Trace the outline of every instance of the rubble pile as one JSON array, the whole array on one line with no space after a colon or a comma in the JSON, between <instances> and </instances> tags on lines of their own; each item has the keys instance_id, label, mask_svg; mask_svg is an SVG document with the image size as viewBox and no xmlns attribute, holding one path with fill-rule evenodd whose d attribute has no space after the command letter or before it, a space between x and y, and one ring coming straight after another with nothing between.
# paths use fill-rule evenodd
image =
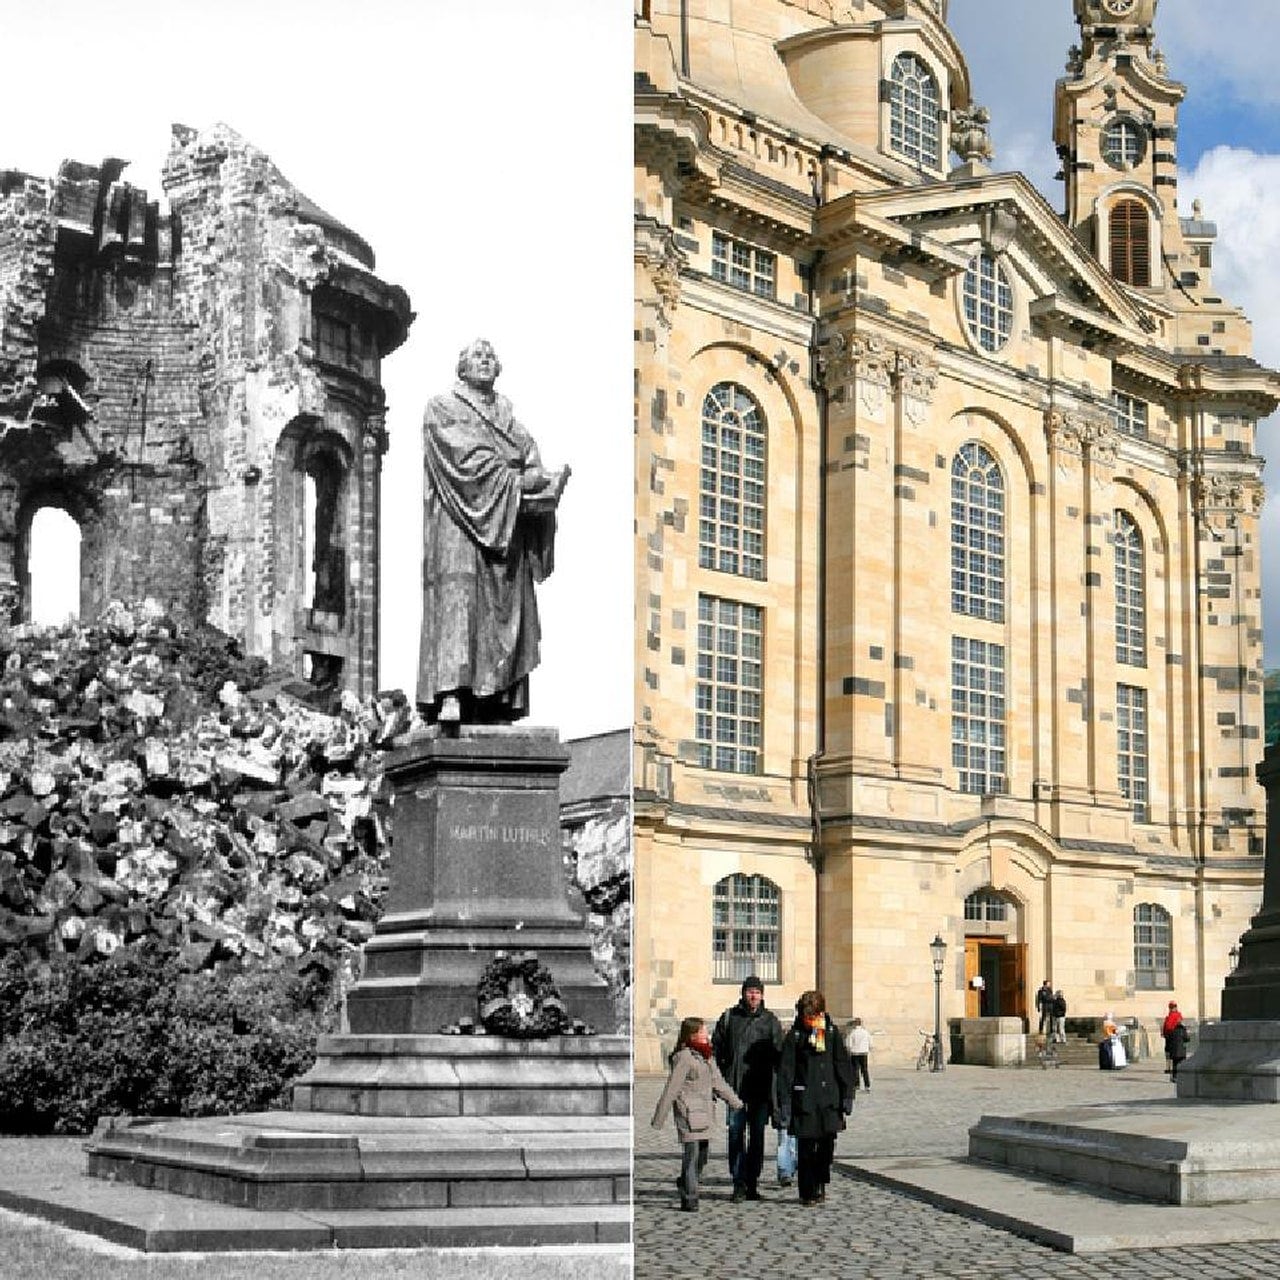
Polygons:
<instances>
[{"instance_id":1,"label":"rubble pile","mask_svg":"<svg viewBox=\"0 0 1280 1280\"><path fill-rule=\"evenodd\" d=\"M624 805L619 812L596 816L566 834L566 855L571 881L584 900L595 968L608 980L619 1029L630 1025L630 934L631 930L630 811Z\"/></svg>"},{"instance_id":2,"label":"rubble pile","mask_svg":"<svg viewBox=\"0 0 1280 1280\"><path fill-rule=\"evenodd\" d=\"M399 690L363 701L346 692L331 713L310 705L314 689L244 653L220 631L184 626L153 603L108 606L95 626L0 627L0 951L22 950L35 960L63 952L88 960L149 937L170 944L191 972L221 966L319 965L343 985L358 973L358 953L380 912L389 850L383 818L382 758L394 739L415 727L416 713ZM585 903L596 966L609 982L625 1023L629 977L629 819L621 812L596 818L565 835L566 873Z\"/></svg>"},{"instance_id":3,"label":"rubble pile","mask_svg":"<svg viewBox=\"0 0 1280 1280\"><path fill-rule=\"evenodd\" d=\"M411 726L412 711L402 693L364 702L345 694L333 715L314 709L298 696L306 692L210 628L187 631L150 602L135 606L111 605L94 627L8 628L0 632L0 948L20 947L38 956L66 950L83 957L109 953L136 939L154 936L178 947L184 966L196 971L222 961L274 963L288 958L345 970L378 914L388 851L377 809L383 748Z\"/></svg>"}]
</instances>

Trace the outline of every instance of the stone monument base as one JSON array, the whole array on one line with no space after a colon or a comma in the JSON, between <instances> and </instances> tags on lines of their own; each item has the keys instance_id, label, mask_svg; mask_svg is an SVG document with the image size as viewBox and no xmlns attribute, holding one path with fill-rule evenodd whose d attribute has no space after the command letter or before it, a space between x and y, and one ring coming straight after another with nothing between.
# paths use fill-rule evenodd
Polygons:
<instances>
[{"instance_id":1,"label":"stone monument base","mask_svg":"<svg viewBox=\"0 0 1280 1280\"><path fill-rule=\"evenodd\" d=\"M617 1015L605 981L595 972L583 914L567 901L559 821L558 784L569 758L554 729L523 726L464 727L454 736L434 728L404 740L386 759L386 777L394 791L388 899L385 912L363 950L363 974L347 995L348 1026L356 1036L430 1035L477 1016L477 979L498 954L531 953L548 971L571 1017L598 1030L613 1027Z\"/></svg>"},{"instance_id":2,"label":"stone monument base","mask_svg":"<svg viewBox=\"0 0 1280 1280\"><path fill-rule=\"evenodd\" d=\"M293 1092L296 1111L378 1117L553 1116L627 1116L630 1112L630 1048L627 1036L583 1036L524 1041L487 1036L375 1036L335 1035L322 1037L316 1064L300 1079Z\"/></svg>"},{"instance_id":3,"label":"stone monument base","mask_svg":"<svg viewBox=\"0 0 1280 1280\"><path fill-rule=\"evenodd\" d=\"M969 1159L1170 1204L1201 1205L1280 1199L1280 1109L1222 1102L1189 1102L1172 1099L1069 1108L1014 1117L984 1116L969 1132Z\"/></svg>"},{"instance_id":4,"label":"stone monument base","mask_svg":"<svg viewBox=\"0 0 1280 1280\"><path fill-rule=\"evenodd\" d=\"M1196 1052L1178 1069L1177 1094L1179 1099L1205 1101L1212 1100L1280 1103L1280 1021L1253 1022L1225 1022L1203 1026L1199 1032Z\"/></svg>"},{"instance_id":5,"label":"stone monument base","mask_svg":"<svg viewBox=\"0 0 1280 1280\"><path fill-rule=\"evenodd\" d=\"M455 1243L542 1242L556 1226L566 1241L606 1242L628 1239L630 1179L630 1044L627 1036L586 1034L525 1038L543 1016L559 1027L611 1026L615 1015L605 982L595 973L584 919L566 897L558 815L558 780L569 760L553 729L498 727L412 737L388 757L386 774L394 789L393 839L387 908L364 952L364 973L346 997L350 1033L321 1038L316 1063L295 1086L293 1111L197 1120L118 1118L103 1121L86 1148L90 1176L259 1214L244 1230L261 1236L268 1215L303 1217L338 1244L426 1243L446 1229ZM517 1025L506 1036L441 1033L497 1017L498 1012ZM507 963L532 953L540 972ZM470 1241L457 1237L470 1222L477 1232Z\"/></svg>"},{"instance_id":6,"label":"stone monument base","mask_svg":"<svg viewBox=\"0 0 1280 1280\"><path fill-rule=\"evenodd\" d=\"M319 1117L297 1112L271 1112L240 1116L199 1119L106 1118L87 1144L89 1175L261 1212L378 1212L464 1208L594 1206L609 1216L629 1205L630 1140L628 1119L507 1117L500 1120L387 1118L344 1116Z\"/></svg>"}]
</instances>

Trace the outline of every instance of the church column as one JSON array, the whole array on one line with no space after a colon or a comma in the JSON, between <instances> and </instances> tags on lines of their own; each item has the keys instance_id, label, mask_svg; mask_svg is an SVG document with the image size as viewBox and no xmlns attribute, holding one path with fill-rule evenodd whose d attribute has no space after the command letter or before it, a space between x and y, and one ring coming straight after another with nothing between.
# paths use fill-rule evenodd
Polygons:
<instances>
[{"instance_id":1,"label":"church column","mask_svg":"<svg viewBox=\"0 0 1280 1280\"><path fill-rule=\"evenodd\" d=\"M1063 682L1071 673L1088 672L1088 598L1083 557L1086 498L1084 461L1085 425L1080 415L1054 408L1046 411L1045 422L1049 456L1049 483L1052 613L1053 620L1052 699L1053 738L1050 777L1058 807L1056 826L1061 829L1063 802L1087 803L1092 799L1089 789L1089 730L1094 692L1087 677L1068 687Z\"/></svg>"},{"instance_id":2,"label":"church column","mask_svg":"<svg viewBox=\"0 0 1280 1280\"><path fill-rule=\"evenodd\" d=\"M827 603L826 718L828 762L838 758L851 773L891 775L890 703L896 591L884 587L895 582L896 546L886 532L894 530L896 502L892 480L895 446L891 376L895 355L879 334L835 334L823 347L824 376L829 396L827 460Z\"/></svg>"},{"instance_id":3,"label":"church column","mask_svg":"<svg viewBox=\"0 0 1280 1280\"><path fill-rule=\"evenodd\" d=\"M379 407L366 416L361 435L362 457L359 464L359 524L348 544L348 563L358 631L358 668L345 683L362 697L377 691L380 636L380 585L378 575L380 556L381 479L382 461L388 447L388 436L385 425L385 408Z\"/></svg>"},{"instance_id":4,"label":"church column","mask_svg":"<svg viewBox=\"0 0 1280 1280\"><path fill-rule=\"evenodd\" d=\"M893 533L895 582L892 650L892 693L886 714L890 717L892 761L899 778L936 782L940 772L929 727L934 714L926 703L917 702L917 663L923 664L927 655L916 651L918 638L911 630L912 620L919 621L921 592L909 579L924 558L915 551L938 543L938 531L930 525L930 504L927 486L939 483L939 473L932 460L937 448L928 437L930 412L938 381L938 364L923 352L906 349L895 352L895 412L894 519Z\"/></svg>"},{"instance_id":5,"label":"church column","mask_svg":"<svg viewBox=\"0 0 1280 1280\"><path fill-rule=\"evenodd\" d=\"M1115 660L1115 594L1113 533L1114 515L1114 476L1117 446L1115 429L1107 419L1092 418L1085 421L1083 429L1086 455L1085 512L1085 637L1092 708L1088 723L1088 783L1094 802L1122 807L1127 803L1119 792L1117 761L1117 672Z\"/></svg>"}]
</instances>

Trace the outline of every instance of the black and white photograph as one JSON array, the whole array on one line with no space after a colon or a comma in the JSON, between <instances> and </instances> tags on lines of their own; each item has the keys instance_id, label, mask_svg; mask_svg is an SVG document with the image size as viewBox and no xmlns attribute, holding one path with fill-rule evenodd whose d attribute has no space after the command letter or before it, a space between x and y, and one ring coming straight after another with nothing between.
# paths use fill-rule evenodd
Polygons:
<instances>
[{"instance_id":1,"label":"black and white photograph","mask_svg":"<svg viewBox=\"0 0 1280 1280\"><path fill-rule=\"evenodd\" d=\"M9 107L0 136L0 1271L7 1277L625 1276L631 1273L630 824L633 610L628 74L633 17L597 0L330 3L0 3Z\"/></svg>"}]
</instances>

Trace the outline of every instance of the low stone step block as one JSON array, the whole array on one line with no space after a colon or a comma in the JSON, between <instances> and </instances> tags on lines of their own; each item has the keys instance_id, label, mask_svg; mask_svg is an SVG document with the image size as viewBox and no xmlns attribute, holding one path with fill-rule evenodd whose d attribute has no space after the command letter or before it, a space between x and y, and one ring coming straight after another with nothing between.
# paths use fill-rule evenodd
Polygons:
<instances>
[{"instance_id":1,"label":"low stone step block","mask_svg":"<svg viewBox=\"0 0 1280 1280\"><path fill-rule=\"evenodd\" d=\"M308 1128L316 1119L291 1113L265 1113L228 1119L156 1121L121 1117L103 1120L87 1147L90 1176L264 1212L332 1211L336 1212L627 1204L630 1192L630 1132L627 1120L598 1118L569 1129L538 1121L397 1121L340 1116L332 1130Z\"/></svg>"},{"instance_id":2,"label":"low stone step block","mask_svg":"<svg viewBox=\"0 0 1280 1280\"><path fill-rule=\"evenodd\" d=\"M968 1132L970 1159L1121 1192L1159 1203L1198 1205L1280 1199L1280 1108L1215 1102L1193 1103L1172 1099L1168 1101L1076 1107L1015 1117L985 1116Z\"/></svg>"}]
</instances>

